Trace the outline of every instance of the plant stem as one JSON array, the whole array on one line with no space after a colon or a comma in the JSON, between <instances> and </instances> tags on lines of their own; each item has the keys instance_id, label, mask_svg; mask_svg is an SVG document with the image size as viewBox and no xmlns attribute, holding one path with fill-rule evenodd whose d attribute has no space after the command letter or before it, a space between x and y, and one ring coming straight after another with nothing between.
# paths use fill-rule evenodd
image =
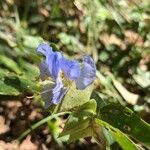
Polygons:
<instances>
[{"instance_id":1,"label":"plant stem","mask_svg":"<svg viewBox=\"0 0 150 150\"><path fill-rule=\"evenodd\" d=\"M71 113L69 112L62 112L60 113L54 114L45 118L31 126L31 128L26 130L19 136L18 140L20 141L26 136L33 130L42 125L50 120L62 115L69 114Z\"/></svg>"}]
</instances>

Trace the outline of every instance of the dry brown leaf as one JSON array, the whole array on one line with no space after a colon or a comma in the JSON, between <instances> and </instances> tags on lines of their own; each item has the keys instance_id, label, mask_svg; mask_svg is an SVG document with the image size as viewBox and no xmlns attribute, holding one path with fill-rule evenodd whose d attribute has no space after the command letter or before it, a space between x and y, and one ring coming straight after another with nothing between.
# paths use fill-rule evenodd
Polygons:
<instances>
[{"instance_id":1,"label":"dry brown leaf","mask_svg":"<svg viewBox=\"0 0 150 150\"><path fill-rule=\"evenodd\" d=\"M116 80L113 80L113 83L116 88L118 91L126 101L128 103L134 105L137 103L139 96L139 95L129 92L121 83Z\"/></svg>"},{"instance_id":2,"label":"dry brown leaf","mask_svg":"<svg viewBox=\"0 0 150 150\"><path fill-rule=\"evenodd\" d=\"M49 15L49 11L43 8L41 8L40 7L39 12L46 17L50 16Z\"/></svg>"},{"instance_id":3,"label":"dry brown leaf","mask_svg":"<svg viewBox=\"0 0 150 150\"><path fill-rule=\"evenodd\" d=\"M120 47L121 49L125 49L126 47L126 46L122 40L118 38L115 34L107 35L109 34L105 33L101 35L100 36L99 38L100 40L103 44L108 45L114 44Z\"/></svg>"},{"instance_id":4,"label":"dry brown leaf","mask_svg":"<svg viewBox=\"0 0 150 150\"><path fill-rule=\"evenodd\" d=\"M125 36L125 42L128 44L136 44L138 46L143 46L144 43L143 38L142 36L141 36L137 33L131 30L127 30L124 32Z\"/></svg>"}]
</instances>

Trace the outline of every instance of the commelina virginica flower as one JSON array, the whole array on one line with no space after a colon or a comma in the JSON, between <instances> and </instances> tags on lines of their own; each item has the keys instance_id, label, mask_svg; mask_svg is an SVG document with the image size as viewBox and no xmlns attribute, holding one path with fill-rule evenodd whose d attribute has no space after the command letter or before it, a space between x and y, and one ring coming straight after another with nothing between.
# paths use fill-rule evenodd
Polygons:
<instances>
[{"instance_id":1,"label":"commelina virginica flower","mask_svg":"<svg viewBox=\"0 0 150 150\"><path fill-rule=\"evenodd\" d=\"M49 107L51 103L55 104L59 104L64 96L67 92L67 88L68 89L62 81L61 76L62 72L64 76L71 81L74 81L78 90L83 90L88 86L95 80L96 76L96 68L95 64L93 60L90 56L85 55L84 57L83 55L83 61L82 65L76 60L69 60L65 58L64 57L61 52L54 52L52 48L46 43L41 43L37 48L37 52L45 56L45 60L40 64L40 76L41 80L43 80L48 76L54 79L55 83L55 84L54 88L47 90L43 93L48 94L47 100L48 98L48 102L46 106L47 107Z\"/></svg>"}]
</instances>

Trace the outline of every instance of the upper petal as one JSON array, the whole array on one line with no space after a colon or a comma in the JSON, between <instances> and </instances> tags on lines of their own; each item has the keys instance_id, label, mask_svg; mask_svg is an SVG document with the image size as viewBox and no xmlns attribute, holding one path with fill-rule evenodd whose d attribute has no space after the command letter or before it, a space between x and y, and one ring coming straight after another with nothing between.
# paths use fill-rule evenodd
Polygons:
<instances>
[{"instance_id":1,"label":"upper petal","mask_svg":"<svg viewBox=\"0 0 150 150\"><path fill-rule=\"evenodd\" d=\"M62 57L59 61L60 65L60 67L66 76L68 78L72 80L73 80L77 79L80 75L80 65L77 61L73 60L74 61L68 60Z\"/></svg>"},{"instance_id":2,"label":"upper petal","mask_svg":"<svg viewBox=\"0 0 150 150\"><path fill-rule=\"evenodd\" d=\"M90 56L84 56L83 61L83 67L81 68L81 72L79 78L75 80L76 85L78 89L82 90L86 88L88 86L95 80L96 76L96 68L95 64L93 60Z\"/></svg>"},{"instance_id":3,"label":"upper petal","mask_svg":"<svg viewBox=\"0 0 150 150\"><path fill-rule=\"evenodd\" d=\"M59 52L53 52L52 47L50 47L47 43L43 43L39 45L37 49L37 52L43 54L46 58L46 59L43 64L42 62L40 65L40 70L41 72L40 74L42 81L46 75L48 75L56 79L58 75L58 73L60 69L59 63L59 59L62 58L62 54Z\"/></svg>"},{"instance_id":4,"label":"upper petal","mask_svg":"<svg viewBox=\"0 0 150 150\"><path fill-rule=\"evenodd\" d=\"M46 63L48 67L48 69L50 73L51 76L56 79L58 76L60 69L59 61L62 57L62 54L58 52L54 52L56 53L52 53L48 55L47 55L46 59Z\"/></svg>"},{"instance_id":5,"label":"upper petal","mask_svg":"<svg viewBox=\"0 0 150 150\"><path fill-rule=\"evenodd\" d=\"M36 50L37 50L37 52L42 54L46 56L48 54L53 53L52 48L53 47L50 47L47 43L43 43L39 45Z\"/></svg>"}]
</instances>

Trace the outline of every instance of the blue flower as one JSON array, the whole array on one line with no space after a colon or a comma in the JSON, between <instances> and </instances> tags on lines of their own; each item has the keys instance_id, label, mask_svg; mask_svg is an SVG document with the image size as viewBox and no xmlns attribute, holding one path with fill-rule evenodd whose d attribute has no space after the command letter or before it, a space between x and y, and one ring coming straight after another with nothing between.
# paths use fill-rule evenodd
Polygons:
<instances>
[{"instance_id":1,"label":"blue flower","mask_svg":"<svg viewBox=\"0 0 150 150\"><path fill-rule=\"evenodd\" d=\"M68 79L75 82L76 84L77 89L82 90L83 90L88 86L95 80L96 76L96 68L95 64L93 60L90 56L84 56L83 59L83 63L81 66L78 61L74 60L69 60L65 58L64 57L60 52L54 52L50 46L46 43L43 43L39 45L37 49L37 52L40 53L45 56L45 60L40 64L40 76L41 80L45 80L47 76L48 77L52 77L50 78L54 79L55 83L54 87L47 90L44 89L42 93L43 97L46 99L46 103L45 106L48 107L53 103L54 104L59 104L62 99L67 92L68 89L69 88L64 85L62 80L61 77L62 74Z\"/></svg>"}]
</instances>

